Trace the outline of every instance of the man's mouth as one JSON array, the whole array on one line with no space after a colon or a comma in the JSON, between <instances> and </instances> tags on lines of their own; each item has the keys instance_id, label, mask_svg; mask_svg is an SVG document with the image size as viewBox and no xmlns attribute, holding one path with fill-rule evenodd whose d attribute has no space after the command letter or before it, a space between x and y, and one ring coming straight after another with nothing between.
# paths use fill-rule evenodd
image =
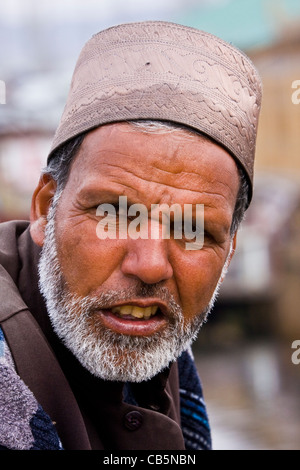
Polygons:
<instances>
[{"instance_id":1,"label":"man's mouth","mask_svg":"<svg viewBox=\"0 0 300 470\"><path fill-rule=\"evenodd\" d=\"M129 305L125 305L114 307L111 309L112 313L117 315L121 317L121 318L136 319L140 319L149 320L152 316L156 315L159 309L159 307L155 305L150 306L146 307L141 307L133 305L127 304Z\"/></svg>"},{"instance_id":2,"label":"man's mouth","mask_svg":"<svg viewBox=\"0 0 300 470\"><path fill-rule=\"evenodd\" d=\"M138 305L130 303L111 307L100 311L99 312L102 324L106 327L120 334L139 336L150 336L155 333L166 327L169 321L167 315L167 310L165 306L157 303L146 301L140 301Z\"/></svg>"}]
</instances>

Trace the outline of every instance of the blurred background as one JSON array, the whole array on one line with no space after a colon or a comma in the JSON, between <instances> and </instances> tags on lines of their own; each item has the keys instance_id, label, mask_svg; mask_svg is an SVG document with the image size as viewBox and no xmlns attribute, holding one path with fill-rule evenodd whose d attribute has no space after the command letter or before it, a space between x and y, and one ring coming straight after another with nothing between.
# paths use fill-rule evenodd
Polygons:
<instances>
[{"instance_id":1,"label":"blurred background","mask_svg":"<svg viewBox=\"0 0 300 470\"><path fill-rule=\"evenodd\" d=\"M218 35L245 51L255 63L263 79L264 95L257 149L255 196L238 237L238 248L210 321L204 326L194 347L194 353L202 380L213 432L214 449L244 450L249 449L300 449L300 366L292 363L292 342L300 339L300 105L292 102L293 82L300 79L300 0L112 0L0 0L0 221L15 219L28 219L31 197L47 155L63 108L76 59L83 45L95 32L118 23L153 19L166 20L196 27Z\"/></svg>"}]
</instances>

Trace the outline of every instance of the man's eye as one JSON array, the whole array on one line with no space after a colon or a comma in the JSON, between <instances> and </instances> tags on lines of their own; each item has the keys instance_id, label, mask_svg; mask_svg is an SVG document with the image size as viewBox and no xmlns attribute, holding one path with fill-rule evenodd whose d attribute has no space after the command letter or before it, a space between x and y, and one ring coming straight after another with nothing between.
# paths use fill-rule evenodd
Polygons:
<instances>
[{"instance_id":1,"label":"man's eye","mask_svg":"<svg viewBox=\"0 0 300 470\"><path fill-rule=\"evenodd\" d=\"M124 207L123 206L119 206L119 204L115 204L114 206L116 211L116 215L120 216L121 217L127 217L127 213Z\"/></svg>"},{"instance_id":2,"label":"man's eye","mask_svg":"<svg viewBox=\"0 0 300 470\"><path fill-rule=\"evenodd\" d=\"M99 215L104 213L106 216L108 213L115 214L113 213L118 214L119 210L119 204L117 203L99 203L99 204L91 206L90 210L95 211L96 211L100 214Z\"/></svg>"}]
</instances>

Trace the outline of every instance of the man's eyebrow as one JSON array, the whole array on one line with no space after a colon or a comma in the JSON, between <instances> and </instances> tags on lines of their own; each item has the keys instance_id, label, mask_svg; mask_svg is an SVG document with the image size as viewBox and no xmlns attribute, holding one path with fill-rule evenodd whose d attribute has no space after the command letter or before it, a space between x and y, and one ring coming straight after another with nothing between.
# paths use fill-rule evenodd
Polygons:
<instances>
[{"instance_id":1,"label":"man's eyebrow","mask_svg":"<svg viewBox=\"0 0 300 470\"><path fill-rule=\"evenodd\" d=\"M81 202L91 202L91 201L95 202L100 199L104 199L106 200L114 198L117 200L118 198L118 194L110 190L109 191L105 188L99 188L93 187L89 186L91 187L85 187L80 189L77 194L77 199Z\"/></svg>"},{"instance_id":2,"label":"man's eyebrow","mask_svg":"<svg viewBox=\"0 0 300 470\"><path fill-rule=\"evenodd\" d=\"M119 204L119 197L126 196L127 200L127 205L128 207L138 202L139 201L134 201L126 195L117 190L112 189L111 187L107 188L106 187L98 188L90 186L83 188L79 191L77 195L77 199L79 199L79 202L88 204L92 203L96 204L107 203Z\"/></svg>"}]
</instances>

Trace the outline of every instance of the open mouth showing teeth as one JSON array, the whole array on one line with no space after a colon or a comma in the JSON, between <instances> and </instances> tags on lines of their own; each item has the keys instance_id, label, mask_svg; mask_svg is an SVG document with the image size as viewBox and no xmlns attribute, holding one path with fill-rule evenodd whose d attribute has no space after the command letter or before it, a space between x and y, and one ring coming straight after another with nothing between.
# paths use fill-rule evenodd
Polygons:
<instances>
[{"instance_id":1,"label":"open mouth showing teeth","mask_svg":"<svg viewBox=\"0 0 300 470\"><path fill-rule=\"evenodd\" d=\"M169 321L167 315L167 308L158 303L149 305L150 302L144 306L131 304L125 304L104 309L99 311L99 317L104 327L105 327L119 334L133 336L150 336L162 330L168 326Z\"/></svg>"},{"instance_id":2,"label":"open mouth showing teeth","mask_svg":"<svg viewBox=\"0 0 300 470\"><path fill-rule=\"evenodd\" d=\"M145 308L137 306L131 305L123 305L121 306L113 307L111 310L113 314L117 315L122 318L133 319L141 319L148 320L159 312L159 307L154 305L153 306L145 307Z\"/></svg>"}]
</instances>

